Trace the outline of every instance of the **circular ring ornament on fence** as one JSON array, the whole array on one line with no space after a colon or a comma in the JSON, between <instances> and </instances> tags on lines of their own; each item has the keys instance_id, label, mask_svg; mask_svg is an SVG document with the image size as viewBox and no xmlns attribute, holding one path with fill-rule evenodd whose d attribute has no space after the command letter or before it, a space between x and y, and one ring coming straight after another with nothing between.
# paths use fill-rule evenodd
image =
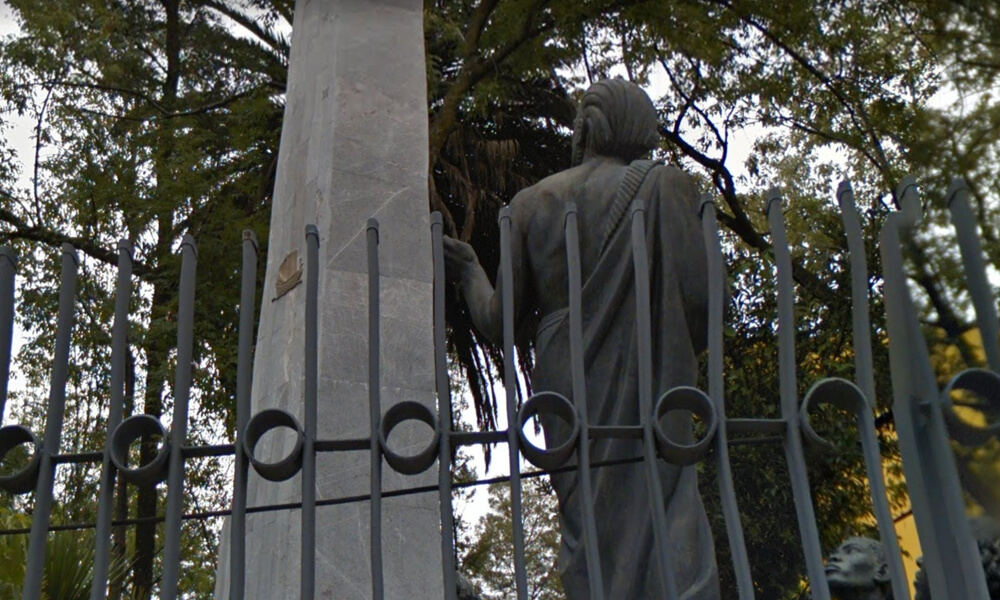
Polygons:
<instances>
[{"instance_id":1,"label":"circular ring ornament on fence","mask_svg":"<svg viewBox=\"0 0 1000 600\"><path fill-rule=\"evenodd\" d=\"M22 494L33 490L37 482L42 452L41 444L36 436L28 428L18 425L11 425L0 428L0 465L2 465L5 457L15 448L25 444L31 447L32 455L27 464L19 469L7 475L0 475L0 488L4 489L13 494Z\"/></svg>"},{"instance_id":2,"label":"circular ring ornament on fence","mask_svg":"<svg viewBox=\"0 0 1000 600\"><path fill-rule=\"evenodd\" d=\"M421 473L431 467L439 454L440 436L436 418L432 411L424 404L413 401L405 401L395 404L386 411L381 420L379 431L379 440L383 456L388 464L397 472L407 475L413 475ZM417 454L408 456L397 453L390 448L387 442L393 429L402 423L410 420L414 420L427 424L433 431L433 435L427 446Z\"/></svg>"},{"instance_id":3,"label":"circular ring ornament on fence","mask_svg":"<svg viewBox=\"0 0 1000 600\"><path fill-rule=\"evenodd\" d=\"M829 404L857 416L861 416L863 410L871 410L871 406L864 394L853 382L840 378L825 378L814 384L806 394L799 411L799 418L802 434L807 442L826 449L831 449L835 446L816 432L811 423L810 416L814 409L822 404Z\"/></svg>"},{"instance_id":4,"label":"circular ring ornament on fence","mask_svg":"<svg viewBox=\"0 0 1000 600\"><path fill-rule=\"evenodd\" d=\"M699 389L688 386L679 386L669 390L661 396L654 409L652 427L658 451L668 463L680 466L689 466L701 459L710 449L718 428L718 417L713 403L709 397ZM663 428L662 419L667 413L676 410L688 410L701 419L707 430L702 438L690 444L678 443L670 439Z\"/></svg>"},{"instance_id":5,"label":"circular ring ornament on fence","mask_svg":"<svg viewBox=\"0 0 1000 600\"><path fill-rule=\"evenodd\" d=\"M575 406L564 396L554 391L544 391L533 395L523 403L518 413L518 434L521 452L530 463L543 470L550 470L558 468L565 464L573 454L580 435L581 425ZM550 415L559 417L569 425L569 435L562 443L552 448L543 449L536 446L525 436L524 427L531 418L543 415Z\"/></svg>"},{"instance_id":6,"label":"circular ring ornament on fence","mask_svg":"<svg viewBox=\"0 0 1000 600\"><path fill-rule=\"evenodd\" d=\"M171 448L167 434L159 420L151 415L139 414L128 418L121 422L112 434L110 449L111 460L126 480L135 484L149 486L158 484L166 479L168 472L168 461ZM136 441L153 436L160 436L161 442L155 457L146 464L135 467L128 466L129 447Z\"/></svg>"},{"instance_id":7,"label":"circular ring ornament on fence","mask_svg":"<svg viewBox=\"0 0 1000 600\"><path fill-rule=\"evenodd\" d=\"M956 407L951 397L952 391L961 391L970 392L985 401L983 409L1000 409L1000 376L991 371L977 368L965 370L957 375L946 385L941 394L941 405L944 419L952 439L967 447L974 447L982 445L995 436L1000 440L1000 422L996 422L979 425L970 422L956 413Z\"/></svg>"},{"instance_id":8,"label":"circular ring ornament on fence","mask_svg":"<svg viewBox=\"0 0 1000 600\"><path fill-rule=\"evenodd\" d=\"M246 425L242 441L243 449L254 469L259 475L270 481L278 482L287 480L299 472L302 466L305 436L304 431L295 417L286 411L275 408L262 410L253 416ZM291 451L278 461L268 462L258 459L254 453L258 443L267 432L282 427L292 430L295 434L295 439Z\"/></svg>"}]
</instances>

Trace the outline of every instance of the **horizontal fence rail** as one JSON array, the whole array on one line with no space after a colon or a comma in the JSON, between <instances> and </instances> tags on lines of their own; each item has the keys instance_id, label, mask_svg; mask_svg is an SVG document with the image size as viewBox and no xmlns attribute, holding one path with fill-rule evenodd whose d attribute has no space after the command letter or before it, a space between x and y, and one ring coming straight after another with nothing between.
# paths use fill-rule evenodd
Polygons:
<instances>
[{"instance_id":1,"label":"horizontal fence rail","mask_svg":"<svg viewBox=\"0 0 1000 600\"><path fill-rule=\"evenodd\" d=\"M186 437L191 380L197 250L192 237L182 239L173 414L169 434L160 420L144 414L123 419L128 317L132 286L132 245L119 243L106 444L99 450L68 454L60 452L78 260L74 248L63 246L57 331L44 437L13 423L0 428L0 466L13 449L25 445L32 455L26 466L2 471L0 488L13 495L34 491L31 529L0 531L0 535L30 535L23 599L36 600L41 594L48 532L95 528L93 600L108 596L111 527L150 522L165 522L160 598L173 599L179 596L182 523L188 519L230 516L230 599L245 596L246 516L259 512L299 510L302 520L300 598L315 597L316 507L364 501L370 506L371 598L383 599L381 499L419 493L437 493L440 501L442 573L446 600L456 599L457 579L453 532L452 492L470 485L501 481L510 485L514 552L514 590L519 600L528 598L521 499L522 478L576 471L583 498L593 498L592 472L642 462L645 466L662 598L678 598L658 460L687 468L708 457L717 462L718 487L740 600L754 599L753 579L729 459L729 446L741 444L780 444L785 453L812 599L829 600L803 444L830 445L814 430L809 416L823 403L838 407L856 418L877 523L887 555L894 598L910 598L890 512L874 420L875 391L868 306L868 273L860 224L849 182L836 191L850 251L856 380L821 378L800 400L796 373L794 301L790 251L783 226L781 192L767 194L767 212L777 269L780 419L726 418L723 364L725 266L712 197L703 197L699 215L707 253L709 291L707 392L691 387L653 389L649 265L644 209L636 205L628 214L635 286L640 423L591 423L585 382L581 263L576 206L568 203L564 212L572 398L539 390L518 407L513 286L503 286L502 310L504 370L508 427L500 431L455 431L446 355L443 220L432 214L430 228L434 267L433 303L437 412L417 402L396 402L383 411L380 395L379 222L367 223L370 435L362 438L320 439L315 431L319 408L318 361L319 230L306 227L304 422L288 412L271 408L250 414L258 241L250 231L243 234L236 401L236 436L232 443L192 446ZM968 391L995 403L1000 395L1000 353L996 309L964 183L957 179L947 195L990 368L964 371L939 393L903 271L903 244L921 214L914 180L906 179L898 192L900 211L889 216L881 235L895 413L905 473L934 598L986 598L985 579L964 511L950 441L973 447L999 435L1000 424L972 425L956 416L951 393ZM57 466L90 462L101 468L95 523L50 525ZM233 497L230 510L183 513L186 459L234 456ZM316 460L319 453L370 452L370 493L340 498L316 498ZM451 481L451 459L458 447L490 443L507 443L511 476L461 484ZM14 315L16 256L7 248L0 250L0 419L6 405ZM118 477L137 485L166 485L165 514L147 519L113 520L114 491ZM301 502L247 507L247 486L252 471L263 480L280 482L302 473ZM591 599L607 598L593 504L583 502L583 533ZM565 420L572 434L557 447L539 448L523 431L531 418L549 415ZM422 423L433 431L431 442L414 454L399 454L386 443L394 429L406 422ZM692 441L671 440L661 419L673 410L687 410L702 420L704 434ZM422 473L437 464L438 484L382 491L383 465L408 476ZM257 443L275 428L291 432L295 442L282 458L267 461L255 455ZM635 455L626 459L597 461L590 454L593 441L635 440ZM510 210L500 210L501 279L513 281ZM149 463L129 465L128 448L157 437L163 441ZM535 468L522 473L522 458Z\"/></svg>"}]
</instances>

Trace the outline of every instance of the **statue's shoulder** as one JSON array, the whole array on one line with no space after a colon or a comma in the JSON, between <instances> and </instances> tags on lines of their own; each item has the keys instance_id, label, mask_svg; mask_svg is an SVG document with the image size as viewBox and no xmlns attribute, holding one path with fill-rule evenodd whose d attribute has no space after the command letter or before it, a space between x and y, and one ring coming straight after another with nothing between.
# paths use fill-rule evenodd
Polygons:
<instances>
[{"instance_id":1,"label":"statue's shoulder","mask_svg":"<svg viewBox=\"0 0 1000 600\"><path fill-rule=\"evenodd\" d=\"M695 180L693 176L675 165L666 163L658 163L653 168L651 175L655 176L662 182L685 183L683 184L693 183Z\"/></svg>"},{"instance_id":2,"label":"statue's shoulder","mask_svg":"<svg viewBox=\"0 0 1000 600\"><path fill-rule=\"evenodd\" d=\"M696 208L700 206L700 197L698 181L694 176L675 165L665 164L655 166L648 179L656 181L659 195L671 200L682 199Z\"/></svg>"},{"instance_id":3,"label":"statue's shoulder","mask_svg":"<svg viewBox=\"0 0 1000 600\"><path fill-rule=\"evenodd\" d=\"M542 179L528 189L534 189L534 193L539 196L553 196L558 197L566 194L571 187L579 180L586 177L590 170L583 166L576 166L555 173Z\"/></svg>"},{"instance_id":4,"label":"statue's shoulder","mask_svg":"<svg viewBox=\"0 0 1000 600\"><path fill-rule=\"evenodd\" d=\"M519 214L535 214L555 209L562 210L572 187L578 176L574 167L548 176L517 193L511 202L511 208L515 215Z\"/></svg>"}]
</instances>

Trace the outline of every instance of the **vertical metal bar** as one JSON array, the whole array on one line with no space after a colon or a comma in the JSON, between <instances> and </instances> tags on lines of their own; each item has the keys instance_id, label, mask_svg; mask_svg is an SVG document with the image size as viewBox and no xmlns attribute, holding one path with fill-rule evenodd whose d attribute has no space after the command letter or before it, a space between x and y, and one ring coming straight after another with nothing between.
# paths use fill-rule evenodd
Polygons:
<instances>
[{"instance_id":1,"label":"vertical metal bar","mask_svg":"<svg viewBox=\"0 0 1000 600\"><path fill-rule=\"evenodd\" d=\"M675 578L674 558L670 550L663 494L652 428L653 409L652 368L652 352L649 265L645 235L644 209L636 204L632 209L631 226L633 261L635 277L639 402L640 417L643 430L644 462L647 469L648 489L660 569L662 573L661 581L663 596L668 600L676 600L678 596Z\"/></svg>"},{"instance_id":2,"label":"vertical metal bar","mask_svg":"<svg viewBox=\"0 0 1000 600\"><path fill-rule=\"evenodd\" d=\"M302 468L301 551L300 564L300 599L313 600L315 593L316 525L316 462L315 443L317 431L318 408L317 403L318 381L318 336L319 232L315 225L307 225L305 231L307 247L304 367L304 407L303 418L304 438Z\"/></svg>"},{"instance_id":3,"label":"vertical metal bar","mask_svg":"<svg viewBox=\"0 0 1000 600\"><path fill-rule=\"evenodd\" d=\"M378 252L379 237L378 220L369 218L367 228L368 270L369 282L369 373L371 472L370 509L370 541L373 600L382 600L384 596L381 513L382 497L382 459L379 438L379 429L381 416L380 399L380 272Z\"/></svg>"},{"instance_id":4,"label":"vertical metal bar","mask_svg":"<svg viewBox=\"0 0 1000 600\"><path fill-rule=\"evenodd\" d=\"M5 246L0 248L0 425L3 424L8 389L14 317L14 297L17 257L11 248Z\"/></svg>"},{"instance_id":5,"label":"vertical metal bar","mask_svg":"<svg viewBox=\"0 0 1000 600\"><path fill-rule=\"evenodd\" d=\"M509 205L499 211L501 255L501 272L498 284L502 286L501 297L503 332L504 380L506 398L508 447L510 468L511 501L516 590L518 600L527 600L527 578L524 551L524 539L522 505L522 487L521 482L516 393L517 384L514 354L514 318L515 312L513 291L514 287L511 251L511 217Z\"/></svg>"},{"instance_id":6,"label":"vertical metal bar","mask_svg":"<svg viewBox=\"0 0 1000 600\"><path fill-rule=\"evenodd\" d=\"M719 472L718 476L721 500L740 600L753 600L755 596L749 560L737 502L729 455L725 410L723 365L724 333L723 325L726 276L719 236L714 204L710 194L704 194L702 198L701 217L706 247L709 289L708 348L708 380L709 394L716 408L719 424L716 434L715 449Z\"/></svg>"},{"instance_id":7,"label":"vertical metal bar","mask_svg":"<svg viewBox=\"0 0 1000 600\"><path fill-rule=\"evenodd\" d=\"M860 433L872 500L882 544L889 566L894 599L907 600L909 596L909 588L887 496L874 420L875 389L871 342L871 330L869 318L868 274L864 241L851 185L846 179L838 185L837 195L847 238L850 257L852 282L853 342L855 357L856 381L870 404L870 408L858 415Z\"/></svg>"},{"instance_id":8,"label":"vertical metal bar","mask_svg":"<svg viewBox=\"0 0 1000 600\"><path fill-rule=\"evenodd\" d=\"M132 261L133 246L127 239L121 239L118 246L118 272L115 296L115 315L112 333L111 388L106 438L99 495L98 499L94 563L90 600L102 600L106 599L109 571L109 562L116 472L110 457L110 444L113 433L122 420L124 407L124 388L126 364L128 349L128 315L131 296Z\"/></svg>"},{"instance_id":9,"label":"vertical metal bar","mask_svg":"<svg viewBox=\"0 0 1000 600\"><path fill-rule=\"evenodd\" d=\"M847 239L850 258L852 287L853 331L857 384L873 407L875 400L875 388L871 342L871 332L868 308L868 273L866 261L866 251L852 188L849 181L845 180L839 184L837 191L837 199L840 209Z\"/></svg>"},{"instance_id":10,"label":"vertical metal bar","mask_svg":"<svg viewBox=\"0 0 1000 600\"><path fill-rule=\"evenodd\" d=\"M177 364L175 377L173 417L171 431L171 447L169 455L168 484L165 514L165 526L164 557L160 597L164 600L173 600L177 597L179 577L181 540L182 536L185 468L184 449L186 442L189 396L192 373L193 329L197 253L195 241L190 235L184 235L181 245L182 257L179 296L177 348Z\"/></svg>"},{"instance_id":11,"label":"vertical metal bar","mask_svg":"<svg viewBox=\"0 0 1000 600\"><path fill-rule=\"evenodd\" d=\"M604 599L604 590L594 512L590 460L589 419L584 368L582 321L582 282L577 220L577 210L574 202L566 205L565 226L567 257L569 309L569 328L573 398L580 424L580 432L578 442L578 455L581 502L584 515L584 541L590 591L590 597L594 600Z\"/></svg>"},{"instance_id":12,"label":"vertical metal bar","mask_svg":"<svg viewBox=\"0 0 1000 600\"><path fill-rule=\"evenodd\" d=\"M457 600L456 566L453 544L453 533L454 529L452 503L451 445L452 415L450 388L447 367L445 313L445 291L446 281L443 245L443 222L441 213L435 211L431 216L432 247L434 274L433 291L435 370L438 401L440 436L439 471L439 492L441 523L441 549L445 600Z\"/></svg>"},{"instance_id":13,"label":"vertical metal bar","mask_svg":"<svg viewBox=\"0 0 1000 600\"><path fill-rule=\"evenodd\" d=\"M38 600L41 596L45 559L56 466L52 458L60 452L65 403L65 389L68 372L68 364L72 330L74 323L74 301L77 279L78 256L71 244L63 244L62 249L62 259L56 341L51 379L45 434L42 445L38 479L36 490L22 598L26 600Z\"/></svg>"},{"instance_id":14,"label":"vertical metal bar","mask_svg":"<svg viewBox=\"0 0 1000 600\"><path fill-rule=\"evenodd\" d=\"M791 259L781 211L782 200L780 192L775 187L768 192L767 209L777 272L779 347L779 384L782 416L786 424L785 442L784 446L808 574L811 584L811 597L815 600L830 600L830 593L826 582L822 553L808 481L799 423L798 398L796 379L794 293L791 269Z\"/></svg>"},{"instance_id":15,"label":"vertical metal bar","mask_svg":"<svg viewBox=\"0 0 1000 600\"><path fill-rule=\"evenodd\" d=\"M893 411L914 518L924 553L923 564L927 572L932 598L988 598L988 593L977 546L971 534L964 509L961 487L940 408L937 383L929 361L927 345L908 292L901 247L902 233L911 229L922 218L915 178L907 176L900 185L897 194L900 211L890 214L880 234L880 245L885 286L886 312L894 405Z\"/></svg>"},{"instance_id":16,"label":"vertical metal bar","mask_svg":"<svg viewBox=\"0 0 1000 600\"><path fill-rule=\"evenodd\" d=\"M964 264L968 288L975 308L977 320L989 369L1000 374L1000 325L991 287L987 279L985 263L981 244L977 231L977 223L969 204L967 185L963 178L957 178L952 181L947 192L948 204Z\"/></svg>"},{"instance_id":17,"label":"vertical metal bar","mask_svg":"<svg viewBox=\"0 0 1000 600\"><path fill-rule=\"evenodd\" d=\"M249 462L242 445L242 437L250 415L250 398L252 382L252 350L255 315L256 279L258 244L255 233L244 229L242 247L241 293L238 349L235 457L232 514L230 525L230 600L243 600L245 584L246 521L247 485Z\"/></svg>"}]
</instances>

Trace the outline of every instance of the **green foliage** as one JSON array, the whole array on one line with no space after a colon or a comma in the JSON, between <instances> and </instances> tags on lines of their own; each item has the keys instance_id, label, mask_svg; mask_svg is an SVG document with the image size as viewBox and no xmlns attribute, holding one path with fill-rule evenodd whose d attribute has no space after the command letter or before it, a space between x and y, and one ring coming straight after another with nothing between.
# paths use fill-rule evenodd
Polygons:
<instances>
[{"instance_id":1,"label":"green foliage","mask_svg":"<svg viewBox=\"0 0 1000 600\"><path fill-rule=\"evenodd\" d=\"M250 0L239 2L10 2L22 31L2 41L3 66L0 70L0 115L20 114L36 122L35 157L21 157L32 174L28 186L17 185L13 174L0 172L0 243L11 243L22 257L19 272L19 324L27 339L16 361L25 386L12 394L17 420L41 430L55 328L58 258L52 247L69 241L78 247L82 259L67 401L65 450L87 450L103 446L109 390L110 338L116 240L123 238L133 243L136 281L130 331L131 361L125 413L144 412L158 417L171 410L179 264L175 250L183 234L192 235L199 246L193 385L190 442L204 443L232 435L241 229L250 227L265 241L280 129L289 39L279 29L290 12L290 2ZM75 465L58 472L66 519L92 520L97 477L94 467ZM207 461L192 464L187 510L203 510L228 504L223 464ZM135 559L132 586L148 593L152 587L157 533L154 527L142 526L129 545ZM216 531L206 529L184 539L192 564L184 575L200 579L201 594L209 594ZM150 490L126 489L134 516L153 516L159 499Z\"/></svg>"},{"instance_id":2,"label":"green foliage","mask_svg":"<svg viewBox=\"0 0 1000 600\"><path fill-rule=\"evenodd\" d=\"M50 534L47 548L42 587L42 600L85 600L89 598L93 578L94 544L92 532L64 531ZM14 600L21 597L21 585L24 578L27 553L27 534L0 536L0 600ZM31 525L31 517L0 505L0 529L28 529ZM122 578L127 571L127 565L122 559L115 559L109 565L109 574L112 580Z\"/></svg>"},{"instance_id":3,"label":"green foliage","mask_svg":"<svg viewBox=\"0 0 1000 600\"><path fill-rule=\"evenodd\" d=\"M470 543L461 561L460 570L474 583L483 600L504 600L515 597L513 531L510 486L506 482L489 485L489 512L481 517L475 526ZM525 546L525 563L528 585L528 597L538 600L563 600L565 596L555 565L560 543L556 498L547 477L522 479L522 505Z\"/></svg>"},{"instance_id":4,"label":"green foliage","mask_svg":"<svg viewBox=\"0 0 1000 600\"><path fill-rule=\"evenodd\" d=\"M24 579L25 559L27 552L27 535L11 535L9 536L0 536L0 599L6 600L15 598L20 596L21 585ZM12 510L4 504L0 504L0 528L7 529L21 529L30 528L30 517L22 513Z\"/></svg>"}]
</instances>

